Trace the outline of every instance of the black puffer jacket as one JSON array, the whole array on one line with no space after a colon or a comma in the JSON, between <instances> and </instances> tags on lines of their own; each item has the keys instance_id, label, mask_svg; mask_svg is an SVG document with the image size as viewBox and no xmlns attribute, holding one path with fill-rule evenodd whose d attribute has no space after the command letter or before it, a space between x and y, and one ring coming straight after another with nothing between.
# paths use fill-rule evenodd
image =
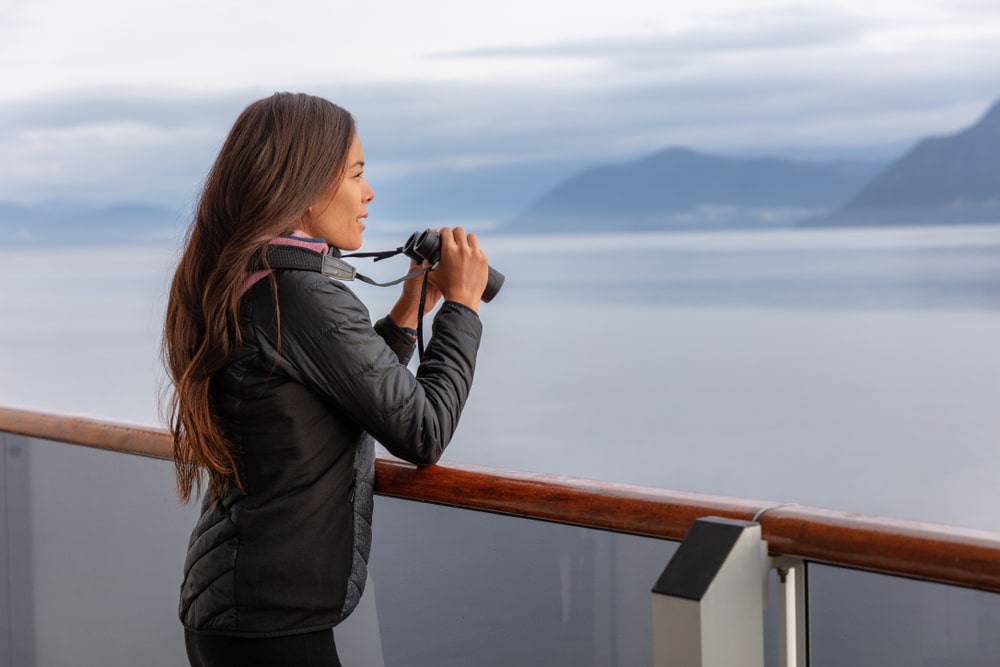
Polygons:
<instances>
[{"instance_id":1,"label":"black puffer jacket","mask_svg":"<svg viewBox=\"0 0 1000 667\"><path fill-rule=\"evenodd\" d=\"M415 377L405 366L414 348L412 339L386 318L372 326L366 308L345 285L309 271L280 270L275 272L280 310L280 349L272 281L262 279L247 292L241 303L242 351L213 384L213 400L236 451L246 492L234 491L224 498L205 504L189 545L180 600L180 617L186 628L199 632L244 636L272 636L324 629L336 625L354 609L363 589L369 547L374 457L372 436L398 457L420 464L436 463L454 433L471 385L482 326L476 313L461 304L444 302L434 320L431 338Z\"/></svg>"}]
</instances>

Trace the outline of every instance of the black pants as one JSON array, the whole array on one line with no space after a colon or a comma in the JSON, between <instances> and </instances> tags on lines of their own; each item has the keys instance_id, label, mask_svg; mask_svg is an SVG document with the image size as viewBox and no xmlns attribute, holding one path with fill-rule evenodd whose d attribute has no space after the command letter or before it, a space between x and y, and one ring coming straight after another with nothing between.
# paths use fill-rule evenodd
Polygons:
<instances>
[{"instance_id":1,"label":"black pants","mask_svg":"<svg viewBox=\"0 0 1000 667\"><path fill-rule=\"evenodd\" d=\"M333 631L329 629L316 632L269 638L248 638L198 634L185 629L185 640L188 658L192 667L342 667L335 646Z\"/></svg>"}]
</instances>

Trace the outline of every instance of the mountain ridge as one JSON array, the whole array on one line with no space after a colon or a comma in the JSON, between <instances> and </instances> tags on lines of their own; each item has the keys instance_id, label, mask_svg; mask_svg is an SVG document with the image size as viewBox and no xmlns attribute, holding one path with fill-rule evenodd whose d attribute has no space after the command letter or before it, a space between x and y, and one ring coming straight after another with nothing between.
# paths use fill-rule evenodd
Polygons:
<instances>
[{"instance_id":1,"label":"mountain ridge","mask_svg":"<svg viewBox=\"0 0 1000 667\"><path fill-rule=\"evenodd\" d=\"M969 126L952 133L922 138L892 161L809 160L775 156L728 156L673 145L622 163L584 166L578 161L500 166L421 174L391 181L385 208L372 211L385 221L417 227L464 224L475 229L476 221L485 221L488 232L497 219L496 233L552 233L784 228L795 227L1000 223L1000 99ZM154 203L126 202L99 205L55 200L29 205L0 200L0 245L153 241L179 238L190 222L190 212ZM517 195L529 200L518 213Z\"/></svg>"},{"instance_id":2,"label":"mountain ridge","mask_svg":"<svg viewBox=\"0 0 1000 667\"><path fill-rule=\"evenodd\" d=\"M848 199L884 166L880 163L807 161L772 156L750 157L727 157L675 146L666 148L623 165L600 165L581 171L558 184L530 205L525 211L502 226L501 231L572 231L597 230L611 226L636 230L733 224L724 216L725 211L752 216L743 224L761 224L763 219L782 210L789 216L802 216L804 210L825 210Z\"/></svg>"},{"instance_id":3,"label":"mountain ridge","mask_svg":"<svg viewBox=\"0 0 1000 667\"><path fill-rule=\"evenodd\" d=\"M839 225L958 224L984 222L1000 222L1000 101L996 101L973 125L950 134L926 137L918 142L842 207L816 219L805 221L805 225Z\"/></svg>"},{"instance_id":4,"label":"mountain ridge","mask_svg":"<svg viewBox=\"0 0 1000 667\"><path fill-rule=\"evenodd\" d=\"M885 164L795 160L778 157L727 157L675 146L664 149L625 164L595 166L575 173L532 202L522 213L506 221L499 231L532 232L683 230L784 227L1000 223L1000 99L972 125L949 134L922 138L900 157Z\"/></svg>"}]
</instances>

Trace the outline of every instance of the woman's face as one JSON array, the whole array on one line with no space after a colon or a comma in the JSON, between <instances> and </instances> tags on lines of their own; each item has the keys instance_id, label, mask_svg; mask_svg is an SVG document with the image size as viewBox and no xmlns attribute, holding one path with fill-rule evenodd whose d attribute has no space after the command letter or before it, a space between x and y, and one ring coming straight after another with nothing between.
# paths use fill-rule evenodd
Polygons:
<instances>
[{"instance_id":1,"label":"woman's face","mask_svg":"<svg viewBox=\"0 0 1000 667\"><path fill-rule=\"evenodd\" d=\"M374 193L364 177L364 155L359 138L355 135L348 153L345 170L342 178L331 183L327 188L309 207L303 219L302 231L315 238L322 238L330 245L343 250L357 250L362 244L362 233L365 228L364 221L368 215L366 205L374 198Z\"/></svg>"}]
</instances>

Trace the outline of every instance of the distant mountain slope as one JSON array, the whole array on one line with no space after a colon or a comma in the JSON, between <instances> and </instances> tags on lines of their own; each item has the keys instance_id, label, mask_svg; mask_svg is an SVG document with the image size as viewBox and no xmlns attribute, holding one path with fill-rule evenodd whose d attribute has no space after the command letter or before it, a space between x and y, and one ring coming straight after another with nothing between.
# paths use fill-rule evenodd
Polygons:
<instances>
[{"instance_id":1,"label":"distant mountain slope","mask_svg":"<svg viewBox=\"0 0 1000 667\"><path fill-rule=\"evenodd\" d=\"M949 136L926 138L889 167L843 207L808 224L839 225L894 224L959 224L973 222L1000 222L1000 100L973 126Z\"/></svg>"},{"instance_id":2,"label":"distant mountain slope","mask_svg":"<svg viewBox=\"0 0 1000 667\"><path fill-rule=\"evenodd\" d=\"M504 231L559 232L563 231L656 229L686 227L758 225L779 221L782 215L800 218L807 213L829 209L849 199L880 170L881 165L850 163L817 163L776 158L733 158L710 155L683 148L670 148L626 165L597 167L581 172L561 183L537 200L522 214L502 227Z\"/></svg>"}]
</instances>

